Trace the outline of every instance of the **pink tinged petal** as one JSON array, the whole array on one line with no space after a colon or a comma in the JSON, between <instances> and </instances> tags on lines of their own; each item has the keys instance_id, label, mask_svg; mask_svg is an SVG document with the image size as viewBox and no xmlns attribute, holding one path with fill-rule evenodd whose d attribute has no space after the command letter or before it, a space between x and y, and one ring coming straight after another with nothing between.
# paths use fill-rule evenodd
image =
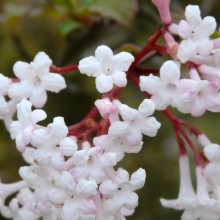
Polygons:
<instances>
[{"instance_id":1,"label":"pink tinged petal","mask_svg":"<svg viewBox=\"0 0 220 220\"><path fill-rule=\"evenodd\" d=\"M144 99L140 105L139 106L138 111L144 115L144 117L147 117L153 114L155 110L155 106L152 100L148 99Z\"/></svg>"},{"instance_id":2,"label":"pink tinged petal","mask_svg":"<svg viewBox=\"0 0 220 220\"><path fill-rule=\"evenodd\" d=\"M14 140L21 132L23 128L22 127L19 121L13 121L10 126L10 132L12 140Z\"/></svg>"},{"instance_id":3,"label":"pink tinged petal","mask_svg":"<svg viewBox=\"0 0 220 220\"><path fill-rule=\"evenodd\" d=\"M64 190L58 189L55 189L57 188L51 190L47 193L47 197L50 202L57 204L63 204L65 200L67 195L66 194Z\"/></svg>"},{"instance_id":4,"label":"pink tinged petal","mask_svg":"<svg viewBox=\"0 0 220 220\"><path fill-rule=\"evenodd\" d=\"M81 60L80 59L79 65L78 67L80 72L83 74L85 74L89 76L96 77L101 74L102 74L102 71L100 62L98 62L96 58L92 56L85 58Z\"/></svg>"},{"instance_id":5,"label":"pink tinged petal","mask_svg":"<svg viewBox=\"0 0 220 220\"><path fill-rule=\"evenodd\" d=\"M157 94L158 92L158 88L160 88L162 84L162 80L158 77L151 74L148 76L141 76L140 79L140 85L141 91L145 91L151 94Z\"/></svg>"},{"instance_id":6,"label":"pink tinged petal","mask_svg":"<svg viewBox=\"0 0 220 220\"><path fill-rule=\"evenodd\" d=\"M180 77L180 72L179 68L175 62L170 60L171 61L166 61L162 66L160 69L160 76L163 82L167 83L166 84L170 83L175 84L179 81Z\"/></svg>"},{"instance_id":7,"label":"pink tinged petal","mask_svg":"<svg viewBox=\"0 0 220 220\"><path fill-rule=\"evenodd\" d=\"M125 184L123 183L128 183L129 181L129 173L125 170L121 168L119 168L116 173L116 176L114 182L118 185Z\"/></svg>"},{"instance_id":8,"label":"pink tinged petal","mask_svg":"<svg viewBox=\"0 0 220 220\"><path fill-rule=\"evenodd\" d=\"M167 106L171 103L159 95L156 95L156 94L152 96L151 99L152 100L154 104L156 109L159 110L163 110L167 108Z\"/></svg>"},{"instance_id":9,"label":"pink tinged petal","mask_svg":"<svg viewBox=\"0 0 220 220\"><path fill-rule=\"evenodd\" d=\"M122 72L128 71L129 68L131 64L134 60L134 57L129 53L125 52L121 52L118 54L114 55L113 60L113 62L115 66L119 71L124 71Z\"/></svg>"},{"instance_id":10,"label":"pink tinged petal","mask_svg":"<svg viewBox=\"0 0 220 220\"><path fill-rule=\"evenodd\" d=\"M24 152L26 148L26 144L24 138L22 134L19 134L16 138L15 143L16 141L16 147L18 151L23 152Z\"/></svg>"},{"instance_id":11,"label":"pink tinged petal","mask_svg":"<svg viewBox=\"0 0 220 220\"><path fill-rule=\"evenodd\" d=\"M197 37L208 37L214 33L216 29L217 25L215 18L210 16L206 16L202 21L199 26L195 29L195 31L197 35Z\"/></svg>"},{"instance_id":12,"label":"pink tinged petal","mask_svg":"<svg viewBox=\"0 0 220 220\"><path fill-rule=\"evenodd\" d=\"M124 87L128 84L127 83L126 73L119 71L114 71L113 76L112 74L112 79L115 85L119 87Z\"/></svg>"},{"instance_id":13,"label":"pink tinged petal","mask_svg":"<svg viewBox=\"0 0 220 220\"><path fill-rule=\"evenodd\" d=\"M113 87L113 81L111 76L102 74L102 75L97 76L95 81L97 90L101 93L105 93L111 91Z\"/></svg>"},{"instance_id":14,"label":"pink tinged petal","mask_svg":"<svg viewBox=\"0 0 220 220\"><path fill-rule=\"evenodd\" d=\"M28 145L29 144L33 134L34 127L35 126L31 125L27 127L23 130L23 138L26 145Z\"/></svg>"},{"instance_id":15,"label":"pink tinged petal","mask_svg":"<svg viewBox=\"0 0 220 220\"><path fill-rule=\"evenodd\" d=\"M110 127L109 130L109 134L111 134L117 136L125 135L128 132L130 128L130 124L129 122L125 122L117 121L118 122L114 122Z\"/></svg>"},{"instance_id":16,"label":"pink tinged petal","mask_svg":"<svg viewBox=\"0 0 220 220\"><path fill-rule=\"evenodd\" d=\"M158 122L155 117L149 117L145 119L144 118L143 124L142 122L141 129L142 133L148 136L152 137L156 136L157 132L161 125L162 124Z\"/></svg>"},{"instance_id":17,"label":"pink tinged petal","mask_svg":"<svg viewBox=\"0 0 220 220\"><path fill-rule=\"evenodd\" d=\"M113 58L113 54L112 50L108 47L104 45L97 47L96 51L95 52L95 56L99 62L103 63L104 64L111 62L112 58Z\"/></svg>"},{"instance_id":18,"label":"pink tinged petal","mask_svg":"<svg viewBox=\"0 0 220 220\"><path fill-rule=\"evenodd\" d=\"M45 111L40 109L37 109L32 112L31 113L31 119L33 123L33 124L37 124L36 123L45 119L46 119L47 115Z\"/></svg>"},{"instance_id":19,"label":"pink tinged petal","mask_svg":"<svg viewBox=\"0 0 220 220\"><path fill-rule=\"evenodd\" d=\"M60 149L63 154L68 157L73 155L77 150L78 147L76 142L74 138L72 137L67 137L63 139L60 142Z\"/></svg>"},{"instance_id":20,"label":"pink tinged petal","mask_svg":"<svg viewBox=\"0 0 220 220\"><path fill-rule=\"evenodd\" d=\"M82 210L84 217L85 215L86 214L95 214L96 210L97 209L95 204L93 200L91 199L85 199L82 204L81 206L81 210ZM88 215L88 218L84 218L90 220L95 220L95 216L91 215L90 218Z\"/></svg>"},{"instance_id":21,"label":"pink tinged petal","mask_svg":"<svg viewBox=\"0 0 220 220\"><path fill-rule=\"evenodd\" d=\"M87 196L94 195L98 192L96 192L98 186L97 185L95 181L89 181L84 179L80 179L78 182L78 183L75 189L75 192L79 195Z\"/></svg>"},{"instance_id":22,"label":"pink tinged petal","mask_svg":"<svg viewBox=\"0 0 220 220\"><path fill-rule=\"evenodd\" d=\"M131 145L137 145L141 142L143 137L141 132L140 129L139 129L135 127L132 128L131 127L127 136L127 142Z\"/></svg>"},{"instance_id":23,"label":"pink tinged petal","mask_svg":"<svg viewBox=\"0 0 220 220\"><path fill-rule=\"evenodd\" d=\"M64 79L61 75L54 73L49 73L45 75L41 78L41 79L44 85L45 89L45 90L57 93L61 90L65 88L66 88L66 84Z\"/></svg>"},{"instance_id":24,"label":"pink tinged petal","mask_svg":"<svg viewBox=\"0 0 220 220\"><path fill-rule=\"evenodd\" d=\"M132 188L132 190L137 190L143 187L145 183L146 177L146 173L144 169L140 168L132 174L130 180L130 185Z\"/></svg>"},{"instance_id":25,"label":"pink tinged petal","mask_svg":"<svg viewBox=\"0 0 220 220\"><path fill-rule=\"evenodd\" d=\"M120 105L119 110L121 116L124 121L130 121L134 120L134 118L138 115L138 111L135 109L131 108L125 104L121 104L123 105Z\"/></svg>"},{"instance_id":26,"label":"pink tinged petal","mask_svg":"<svg viewBox=\"0 0 220 220\"><path fill-rule=\"evenodd\" d=\"M114 193L115 193L117 189L117 185L110 180L105 180L107 181L102 182L99 187L99 190L102 195L107 198L112 197Z\"/></svg>"},{"instance_id":27,"label":"pink tinged petal","mask_svg":"<svg viewBox=\"0 0 220 220\"><path fill-rule=\"evenodd\" d=\"M97 108L99 111L99 112L103 118L107 119L109 118L111 114L117 114L117 109L115 105L111 102L110 102L109 98L102 98L104 99L99 99L95 101L95 104Z\"/></svg>"},{"instance_id":28,"label":"pink tinged petal","mask_svg":"<svg viewBox=\"0 0 220 220\"><path fill-rule=\"evenodd\" d=\"M189 23L191 25L194 27L198 26L202 20L201 17L201 13L199 7L196 5L188 5L185 10L185 15L186 19Z\"/></svg>"}]
</instances>

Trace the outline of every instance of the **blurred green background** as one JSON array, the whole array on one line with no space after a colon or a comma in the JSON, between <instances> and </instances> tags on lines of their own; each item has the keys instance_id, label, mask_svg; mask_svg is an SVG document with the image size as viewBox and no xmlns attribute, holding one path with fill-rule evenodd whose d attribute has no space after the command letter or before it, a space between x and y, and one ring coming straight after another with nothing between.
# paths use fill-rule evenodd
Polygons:
<instances>
[{"instance_id":1,"label":"blurred green background","mask_svg":"<svg viewBox=\"0 0 220 220\"><path fill-rule=\"evenodd\" d=\"M116 50L126 43L131 43L141 47L145 45L147 38L154 33L156 27L160 25L158 13L149 0L54 0L0 0L0 72L9 76L13 76L13 64L19 60L30 62L39 51L45 51L57 66L63 66L77 63L81 58L93 54L96 47L102 44L107 45ZM147 179L145 187L138 191L140 198L140 204L133 216L127 219L134 220L178 220L181 213L161 207L159 197L170 198L177 198L179 185L178 176L177 145L172 133L172 128L167 119L160 113L156 113L156 117L163 124L156 138L145 138L145 144L140 154L132 155L127 155L119 165L132 172L143 166L147 171ZM63 116L68 125L80 121L92 106L95 100L100 97L95 88L94 79L83 76L75 72L64 75L69 88L56 95L50 94L45 109L48 115L45 125L51 121L54 116ZM6 183L19 180L18 168L25 164L15 148L15 144L10 139L9 135L5 130L2 121L0 127L1 131L0 148L0 176L2 181ZM214 15L219 22L219 13L220 1L214 0L201 0L185 1L171 0L171 6L175 20L182 16L186 4L200 4L203 16L209 14ZM215 142L219 142L218 133L218 114L207 113L201 120L176 113L180 117L185 119L206 133ZM122 94L122 101L133 107L137 107L144 97L136 88L129 84ZM163 61L160 57L151 61L150 65L159 67ZM192 167L192 176L194 171Z\"/></svg>"}]
</instances>

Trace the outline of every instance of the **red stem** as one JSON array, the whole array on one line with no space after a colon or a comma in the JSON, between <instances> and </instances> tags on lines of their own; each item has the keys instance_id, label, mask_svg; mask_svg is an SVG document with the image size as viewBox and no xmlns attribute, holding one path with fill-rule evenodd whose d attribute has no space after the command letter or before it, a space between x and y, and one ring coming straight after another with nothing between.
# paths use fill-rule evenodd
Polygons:
<instances>
[{"instance_id":1,"label":"red stem","mask_svg":"<svg viewBox=\"0 0 220 220\"><path fill-rule=\"evenodd\" d=\"M50 70L50 72L58 73L63 74L69 72L78 70L78 65L74 64L76 65L71 65L63 67L58 67L54 65L51 65Z\"/></svg>"},{"instance_id":2,"label":"red stem","mask_svg":"<svg viewBox=\"0 0 220 220\"><path fill-rule=\"evenodd\" d=\"M134 62L132 63L131 68L135 67L147 53L153 50L154 50L156 41L161 37L162 33L162 32L163 31L159 30L154 34L156 35L154 35L150 38L149 39L147 44L141 51L136 54Z\"/></svg>"}]
</instances>

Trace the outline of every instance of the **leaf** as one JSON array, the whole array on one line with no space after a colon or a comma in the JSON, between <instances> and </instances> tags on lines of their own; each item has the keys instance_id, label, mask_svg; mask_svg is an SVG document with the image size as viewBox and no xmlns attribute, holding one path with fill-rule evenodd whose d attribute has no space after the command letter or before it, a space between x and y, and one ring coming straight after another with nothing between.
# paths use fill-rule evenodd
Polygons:
<instances>
[{"instance_id":1,"label":"leaf","mask_svg":"<svg viewBox=\"0 0 220 220\"><path fill-rule=\"evenodd\" d=\"M138 5L137 0L108 0L110 1L104 0L82 0L84 1L79 1L78 4L77 11L83 13L88 12L92 13L96 13L104 17L113 19L123 25L129 25L133 19L138 9Z\"/></svg>"},{"instance_id":2,"label":"leaf","mask_svg":"<svg viewBox=\"0 0 220 220\"><path fill-rule=\"evenodd\" d=\"M80 23L73 20L71 21L67 21L59 25L59 29L61 34L64 36L77 29L81 27L81 24Z\"/></svg>"}]
</instances>

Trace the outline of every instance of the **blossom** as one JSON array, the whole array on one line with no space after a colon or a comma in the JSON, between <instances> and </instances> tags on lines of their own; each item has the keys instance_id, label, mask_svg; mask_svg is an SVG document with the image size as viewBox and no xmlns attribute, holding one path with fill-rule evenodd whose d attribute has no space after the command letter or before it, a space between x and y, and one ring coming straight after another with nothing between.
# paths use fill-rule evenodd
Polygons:
<instances>
[{"instance_id":1,"label":"blossom","mask_svg":"<svg viewBox=\"0 0 220 220\"><path fill-rule=\"evenodd\" d=\"M183 40L180 43L178 50L177 56L182 63L184 63L190 60L194 60L197 55L205 56L205 57L210 55L210 54L213 49L213 43L209 38L214 32L216 28L216 22L214 18L210 16L207 16L202 19L200 14L201 14L199 7L196 5L188 5L185 10L185 14L186 20L181 20L179 24L177 25L174 24L170 26L170 31L174 33L179 35Z\"/></svg>"},{"instance_id":2,"label":"blossom","mask_svg":"<svg viewBox=\"0 0 220 220\"><path fill-rule=\"evenodd\" d=\"M144 184L146 178L146 174L144 170L140 168L135 172L131 175L130 179L129 181L129 176L127 172L121 168L116 172L116 174L115 178L113 181L109 180L104 181L100 186L99 189L103 197L103 202L104 210L105 212L114 216L118 214L119 212L127 210L126 212L127 214L129 210L131 214L132 213L134 209L138 204L138 197L136 193L134 193L134 191L141 188Z\"/></svg>"},{"instance_id":3,"label":"blossom","mask_svg":"<svg viewBox=\"0 0 220 220\"><path fill-rule=\"evenodd\" d=\"M35 107L42 107L45 103L47 99L47 95L46 91L56 92L56 93L65 88L66 86L64 79L61 75L54 73L50 73L50 67L52 63L51 59L43 52L39 52L35 57L33 61L29 64L21 61L16 62L13 69L15 74L18 78L20 82L14 82L10 87L8 91L9 97L13 99L17 99L21 100L23 98L29 98L29 99Z\"/></svg>"},{"instance_id":4,"label":"blossom","mask_svg":"<svg viewBox=\"0 0 220 220\"><path fill-rule=\"evenodd\" d=\"M199 219L203 220L210 219L214 220L218 220L220 216L220 210L219 212L220 205L218 200L210 196L208 189L207 180L203 173L203 168L199 166L196 167L196 174L197 190L195 194L192 185L189 169L189 163L187 155L181 155L179 159L180 171L180 189L178 198L174 200L169 200L161 199L162 205L168 208L173 208L179 210L184 210L183 214L181 217L182 220L195 220Z\"/></svg>"},{"instance_id":5,"label":"blossom","mask_svg":"<svg viewBox=\"0 0 220 220\"><path fill-rule=\"evenodd\" d=\"M114 153L108 152L103 152L103 149L98 147L92 147L88 146L88 148L85 148L81 150L79 150L73 155L75 166L71 171L71 172L75 179L84 178L91 180L94 180L97 184L107 179L107 175L106 170L108 170L108 168L111 168L116 165L116 157Z\"/></svg>"},{"instance_id":6,"label":"blossom","mask_svg":"<svg viewBox=\"0 0 220 220\"><path fill-rule=\"evenodd\" d=\"M36 123L46 118L46 114L43 110L39 109L32 111L31 109L32 105L30 101L24 99L18 104L17 105L17 116L18 120L11 123L10 130L11 138L16 140L16 145L18 150L22 152L24 152L24 151L26 147L30 142L33 134L34 129L38 127Z\"/></svg>"},{"instance_id":7,"label":"blossom","mask_svg":"<svg viewBox=\"0 0 220 220\"><path fill-rule=\"evenodd\" d=\"M164 199L160 199L160 201L164 207L177 209L178 210L183 210L186 204L190 204L196 201L196 195L193 188L190 174L189 165L189 160L187 156L185 155L183 155L179 157L179 161L180 179L180 187L179 194L177 199L169 200Z\"/></svg>"},{"instance_id":8,"label":"blossom","mask_svg":"<svg viewBox=\"0 0 220 220\"><path fill-rule=\"evenodd\" d=\"M140 87L142 91L145 91L151 94L152 94L151 99L155 105L156 109L160 110L164 110L168 105L172 105L174 107L176 106L176 102L178 99L178 85L180 78L180 72L179 68L175 62L170 60L165 62L164 63L160 69L160 77L155 76L151 74L148 76L141 76L140 79Z\"/></svg>"},{"instance_id":9,"label":"blossom","mask_svg":"<svg viewBox=\"0 0 220 220\"><path fill-rule=\"evenodd\" d=\"M119 112L123 120L124 121L117 121L112 124L109 128L109 133L113 134L115 136L121 137L126 139L127 143L131 145L139 145L142 140L142 134L144 134L148 136L153 137L156 135L157 131L160 127L160 123L154 118L156 117L148 117L154 113L155 109L154 105L152 101L148 99L145 99L139 106L138 110L131 108L128 106L124 104L119 104L118 109L119 107Z\"/></svg>"},{"instance_id":10,"label":"blossom","mask_svg":"<svg viewBox=\"0 0 220 220\"><path fill-rule=\"evenodd\" d=\"M220 110L220 98L219 91L220 85L215 81L210 82L206 80L197 80L185 79L181 79L179 83L179 101L177 104L178 109L180 110L182 105L183 107L185 103L185 113L190 112L194 117L198 117L204 114L206 110L217 112Z\"/></svg>"},{"instance_id":11,"label":"blossom","mask_svg":"<svg viewBox=\"0 0 220 220\"><path fill-rule=\"evenodd\" d=\"M97 90L101 93L105 93L110 91L113 87L113 85L115 85L119 87L125 87L127 83L126 74L125 72L129 69L129 67L135 58L129 53L125 52L120 52L119 54L113 55L113 54L112 50L108 47L103 45L97 48L95 52L95 56L91 56L83 59L79 61L79 67L78 67L81 73L90 76L96 77L96 82L95 80Z\"/></svg>"}]
</instances>

